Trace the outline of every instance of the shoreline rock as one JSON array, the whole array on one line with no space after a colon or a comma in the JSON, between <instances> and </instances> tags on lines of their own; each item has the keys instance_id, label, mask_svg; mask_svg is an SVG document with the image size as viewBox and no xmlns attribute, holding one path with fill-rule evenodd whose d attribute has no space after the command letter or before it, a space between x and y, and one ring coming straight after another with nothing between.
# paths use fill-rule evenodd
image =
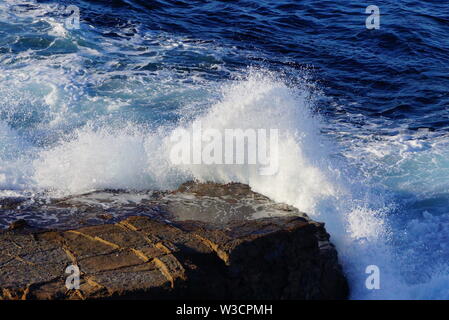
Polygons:
<instances>
[{"instance_id":1,"label":"shoreline rock","mask_svg":"<svg viewBox=\"0 0 449 320\"><path fill-rule=\"evenodd\" d=\"M219 185L210 183L200 184L191 182L183 185L176 191L164 194L147 207L153 211L158 206L161 216L157 219L151 216L130 216L110 224L104 224L65 230L35 230L16 228L0 233L0 299L346 299L349 291L347 281L338 262L337 252L331 242L323 224L313 221L305 214L292 207L276 203L240 184ZM81 272L79 290L68 290L65 285L66 277L65 270L68 265L77 265Z\"/></svg>"}]
</instances>

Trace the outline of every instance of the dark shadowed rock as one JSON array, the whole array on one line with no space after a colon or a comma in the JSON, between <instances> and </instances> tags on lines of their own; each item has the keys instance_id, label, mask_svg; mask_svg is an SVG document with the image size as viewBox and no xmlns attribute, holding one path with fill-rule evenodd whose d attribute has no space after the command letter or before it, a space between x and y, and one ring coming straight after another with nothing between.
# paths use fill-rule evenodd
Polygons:
<instances>
[{"instance_id":1,"label":"dark shadowed rock","mask_svg":"<svg viewBox=\"0 0 449 320\"><path fill-rule=\"evenodd\" d=\"M21 219L13 222L9 225L8 230L12 230L23 229L27 227L29 227L26 221L26 220Z\"/></svg>"},{"instance_id":2,"label":"dark shadowed rock","mask_svg":"<svg viewBox=\"0 0 449 320\"><path fill-rule=\"evenodd\" d=\"M152 213L159 212L159 216L135 216L124 218L116 223L91 226L67 230L52 231L8 230L0 234L0 298L5 299L121 299L133 298L156 299L198 298L207 299L345 299L348 294L347 282L338 263L337 253L322 224L313 221L293 207L278 204L240 184L223 185L187 183L174 192L163 193L135 206L143 210L147 206ZM77 265L81 272L79 290L67 290L65 284L66 279L65 268L70 265ZM98 212L99 216L107 214L108 220L110 212Z\"/></svg>"}]
</instances>

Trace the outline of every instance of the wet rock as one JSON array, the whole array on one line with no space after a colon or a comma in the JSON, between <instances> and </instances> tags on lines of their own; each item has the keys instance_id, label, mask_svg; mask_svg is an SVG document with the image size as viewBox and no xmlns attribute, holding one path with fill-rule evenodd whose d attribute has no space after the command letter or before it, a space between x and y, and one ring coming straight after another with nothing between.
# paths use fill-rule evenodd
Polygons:
<instances>
[{"instance_id":1,"label":"wet rock","mask_svg":"<svg viewBox=\"0 0 449 320\"><path fill-rule=\"evenodd\" d=\"M12 230L23 229L27 227L29 227L26 221L27 220L21 219L13 222L9 225L8 230Z\"/></svg>"},{"instance_id":2,"label":"wet rock","mask_svg":"<svg viewBox=\"0 0 449 320\"><path fill-rule=\"evenodd\" d=\"M97 225L67 230L20 233L10 230L0 233L0 299L125 299L132 298L155 299L181 299L185 297L203 299L345 299L348 294L347 282L338 261L337 253L330 241L323 224L312 221L308 216L292 207L276 204L264 196L254 193L246 186L238 184L225 185L188 183L176 191L162 194L148 202L147 206L160 206L163 218L156 219L150 216L131 216L112 224ZM80 270L80 288L68 290L65 285L66 277L65 270L68 265L77 265ZM220 219L215 219L219 215L225 216ZM266 217L260 217L265 210Z\"/></svg>"}]
</instances>

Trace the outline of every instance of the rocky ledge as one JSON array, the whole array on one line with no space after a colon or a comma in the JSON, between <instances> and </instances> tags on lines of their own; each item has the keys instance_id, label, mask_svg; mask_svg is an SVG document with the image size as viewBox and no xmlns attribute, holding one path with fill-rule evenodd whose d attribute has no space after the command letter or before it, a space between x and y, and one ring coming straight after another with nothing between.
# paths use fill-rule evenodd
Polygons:
<instances>
[{"instance_id":1,"label":"rocky ledge","mask_svg":"<svg viewBox=\"0 0 449 320\"><path fill-rule=\"evenodd\" d=\"M174 192L151 194L147 198L139 196L137 201L106 206L91 199L112 199L122 193L115 191L105 198L105 192L64 199L47 206L45 210L77 210L84 205L82 213L88 212L90 219L94 214L112 217L105 224L53 230L33 227L21 220L0 234L0 299L345 299L348 295L348 285L338 261L337 253L322 223L315 222L305 214L290 206L278 204L240 184L229 185L186 183ZM65 269L70 265L77 265L81 272L79 289L67 289ZM121 212L120 205L129 215L113 218L110 212ZM86 210L86 203L96 209ZM139 216L129 216L133 211Z\"/></svg>"}]
</instances>

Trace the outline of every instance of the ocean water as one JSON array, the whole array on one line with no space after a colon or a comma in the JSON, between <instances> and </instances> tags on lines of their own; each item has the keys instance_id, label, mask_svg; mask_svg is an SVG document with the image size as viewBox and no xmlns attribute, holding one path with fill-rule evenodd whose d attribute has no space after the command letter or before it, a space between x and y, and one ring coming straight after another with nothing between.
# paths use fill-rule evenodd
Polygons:
<instances>
[{"instance_id":1,"label":"ocean water","mask_svg":"<svg viewBox=\"0 0 449 320\"><path fill-rule=\"evenodd\" d=\"M449 4L442 1L378 0L374 3L350 1L248 0L218 1L183 0L63 1L0 0L0 197L53 198L105 189L156 190L172 189L189 180L248 183L256 192L295 206L317 220L325 222L350 283L352 299L449 299L449 92ZM179 167L170 163L170 134L178 128L189 128L197 120L216 129L279 128L279 172L272 176L259 176L251 166L196 165ZM365 8L373 3L380 8L380 29L367 30ZM365 285L368 265L377 265L380 271L380 290L368 290ZM73 28L68 22L70 4L79 8L79 28Z\"/></svg>"}]
</instances>

